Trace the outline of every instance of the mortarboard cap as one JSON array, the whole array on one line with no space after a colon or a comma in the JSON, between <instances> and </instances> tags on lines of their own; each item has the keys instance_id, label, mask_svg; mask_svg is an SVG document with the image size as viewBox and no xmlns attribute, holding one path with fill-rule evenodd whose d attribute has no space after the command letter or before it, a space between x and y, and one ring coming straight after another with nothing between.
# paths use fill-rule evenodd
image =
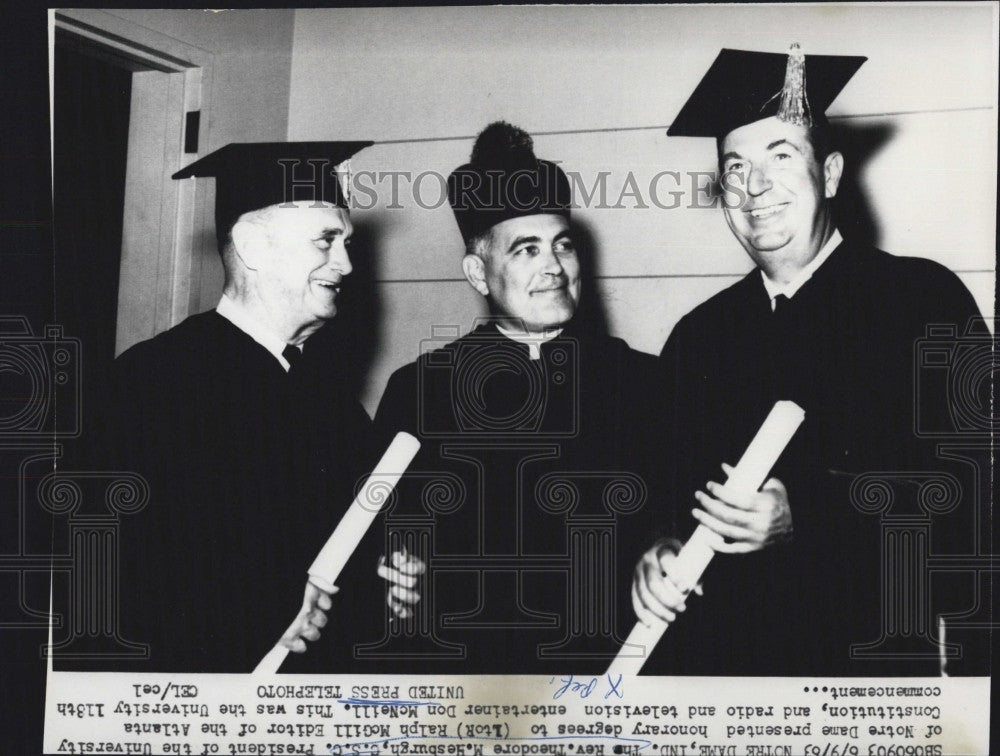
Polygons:
<instances>
[{"instance_id":1,"label":"mortarboard cap","mask_svg":"<svg viewBox=\"0 0 1000 756\"><path fill-rule=\"evenodd\" d=\"M231 143L185 167L173 175L173 179L192 177L216 177L215 217L216 231L220 252L224 246L231 229L241 215L250 211L291 201L324 201L347 209L347 202L335 168L372 142L368 141L343 142Z\"/></svg>"},{"instance_id":2,"label":"mortarboard cap","mask_svg":"<svg viewBox=\"0 0 1000 756\"><path fill-rule=\"evenodd\" d=\"M803 55L798 45L792 45L788 54L722 49L667 131L668 136L724 137L734 129L765 118L776 116L784 120L807 125L818 125L826 122L825 112L867 58L858 56Z\"/></svg>"},{"instance_id":3,"label":"mortarboard cap","mask_svg":"<svg viewBox=\"0 0 1000 756\"><path fill-rule=\"evenodd\" d=\"M569 219L571 194L568 176L554 163L536 158L533 151L533 140L526 132L502 120L489 125L478 135L469 162L454 170L448 178L449 200L462 236L466 242L499 223L517 217L539 214L557 214Z\"/></svg>"}]
</instances>

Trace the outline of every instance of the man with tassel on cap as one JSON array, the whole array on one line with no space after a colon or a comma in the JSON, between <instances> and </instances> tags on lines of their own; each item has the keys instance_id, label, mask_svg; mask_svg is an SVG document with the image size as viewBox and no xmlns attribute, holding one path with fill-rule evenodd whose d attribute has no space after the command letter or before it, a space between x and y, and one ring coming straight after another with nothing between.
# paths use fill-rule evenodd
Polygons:
<instances>
[{"instance_id":1,"label":"man with tassel on cap","mask_svg":"<svg viewBox=\"0 0 1000 756\"><path fill-rule=\"evenodd\" d=\"M920 564L909 585L883 540L883 522L870 497L879 492L862 486L866 473L882 474L891 491L891 517L928 517L918 502L922 476L947 466L934 455L933 443L916 437L916 411L948 420L947 395L916 393L915 346L931 325L951 327L960 338L979 313L972 297L953 272L930 260L892 256L851 237L849 219L834 219L832 206L844 168L844 155L833 149L825 111L866 59L858 57L803 55L796 44L787 55L724 49L672 123L668 136L716 138L726 222L757 268L686 315L673 329L660 357L661 379L671 405L661 422L667 432L665 472L673 488L679 521L660 523L662 532L688 534L700 521L728 538L703 577L706 593L667 632L644 671L659 674L744 675L842 675L939 674L941 649ZM784 482L795 505L775 508L762 494L747 500L721 500L718 464L735 462L774 402L785 398L801 405L807 418L773 471ZM654 546L636 568L640 616L665 613L650 589L666 579L655 565L659 546ZM970 551L975 530L968 492L952 513L933 518L936 535L949 532ZM952 607L938 600L932 611L973 609L976 597L967 591Z\"/></svg>"},{"instance_id":2,"label":"man with tassel on cap","mask_svg":"<svg viewBox=\"0 0 1000 756\"><path fill-rule=\"evenodd\" d=\"M115 466L144 475L151 489L149 505L122 520L120 529L122 628L125 640L148 645L148 658L105 660L96 667L145 671L250 672L280 638L295 652L319 636L332 600L314 588L307 588L308 611L290 628L302 608L307 569L353 497L353 487L374 461L370 419L347 387L330 329L342 284L352 270L348 251L353 227L335 167L370 142L231 144L182 169L173 178L215 177L216 235L225 273L224 291L217 306L129 349L117 359L109 398ZM367 565L375 591L381 590L372 565Z\"/></svg>"},{"instance_id":3,"label":"man with tassel on cap","mask_svg":"<svg viewBox=\"0 0 1000 756\"><path fill-rule=\"evenodd\" d=\"M383 566L380 573L390 582L389 603L404 618L374 652L395 655L397 668L413 672L530 673L604 670L625 637L629 571L648 528L647 513L658 497L648 483L652 433L648 406L656 360L587 325L579 313L583 273L570 221L570 186L565 174L556 164L535 157L531 136L507 122L489 124L476 139L469 162L448 177L450 202L466 248L460 264L467 282L486 300L491 317L464 336L426 354L392 374L375 417L376 431L383 440L404 429L420 437L423 447L400 486L393 517L424 523L431 531L408 541L405 526L399 531L408 555ZM675 589L669 612L682 610L683 599ZM601 534L588 541L586 526L595 524Z\"/></svg>"}]
</instances>

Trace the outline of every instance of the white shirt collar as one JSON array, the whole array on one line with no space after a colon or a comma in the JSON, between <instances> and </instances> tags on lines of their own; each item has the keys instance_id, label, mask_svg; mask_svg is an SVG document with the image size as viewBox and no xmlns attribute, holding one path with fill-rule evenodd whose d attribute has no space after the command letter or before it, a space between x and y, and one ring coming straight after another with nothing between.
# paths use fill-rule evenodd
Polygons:
<instances>
[{"instance_id":1,"label":"white shirt collar","mask_svg":"<svg viewBox=\"0 0 1000 756\"><path fill-rule=\"evenodd\" d=\"M259 321L245 306L223 294L216 311L262 346L276 358L286 372L290 369L290 363L282 355L287 343L278 337L264 324Z\"/></svg>"},{"instance_id":2,"label":"white shirt collar","mask_svg":"<svg viewBox=\"0 0 1000 756\"><path fill-rule=\"evenodd\" d=\"M505 336L515 341L526 345L529 350L529 358L532 360L539 360L541 355L540 345L556 337L562 332L562 328L544 332L540 334L533 333L529 333L524 330L509 330L497 324L498 330Z\"/></svg>"},{"instance_id":3,"label":"white shirt collar","mask_svg":"<svg viewBox=\"0 0 1000 756\"><path fill-rule=\"evenodd\" d=\"M780 293L790 299L813 275L816 271L843 241L840 231L835 228L830 238L820 251L792 280L785 284L780 284L773 281L761 270L763 283L769 297L772 311L775 309L775 299Z\"/></svg>"}]
</instances>

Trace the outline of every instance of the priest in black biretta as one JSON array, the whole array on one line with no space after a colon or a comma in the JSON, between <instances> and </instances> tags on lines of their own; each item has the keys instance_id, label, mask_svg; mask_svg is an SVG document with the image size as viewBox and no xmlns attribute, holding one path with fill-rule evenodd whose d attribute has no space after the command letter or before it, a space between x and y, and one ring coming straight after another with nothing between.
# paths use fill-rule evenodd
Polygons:
<instances>
[{"instance_id":1,"label":"priest in black biretta","mask_svg":"<svg viewBox=\"0 0 1000 756\"><path fill-rule=\"evenodd\" d=\"M386 442L402 429L418 437L422 447L400 483L393 513L398 537L412 538L410 551L428 570L407 592L390 593L390 601L408 604L413 621L391 627L376 649L399 659L395 671L430 674L602 672L627 633L624 627L632 569L648 538L647 508L664 500L650 487L655 416L649 409L654 393L656 359L580 319L582 268L570 223L570 184L557 164L535 157L531 135L503 121L489 124L476 138L469 161L449 175L449 198L466 247L460 265L468 284L485 299L490 314L468 333L396 370L389 379L375 418L376 434ZM447 506L428 506L428 491L440 481L448 481ZM555 481L574 493L572 506L553 505ZM583 523L598 524L603 534L578 536ZM600 555L583 544L601 542ZM629 506L615 507L618 492Z\"/></svg>"},{"instance_id":2,"label":"priest in black biretta","mask_svg":"<svg viewBox=\"0 0 1000 756\"><path fill-rule=\"evenodd\" d=\"M220 251L225 245L230 230L240 216L246 212L293 201L322 201L347 209L347 199L336 168L362 149L371 145L371 141L346 141L348 142L231 143L190 164L172 175L174 180L192 177L215 177L215 222Z\"/></svg>"},{"instance_id":3,"label":"priest in black biretta","mask_svg":"<svg viewBox=\"0 0 1000 756\"><path fill-rule=\"evenodd\" d=\"M351 391L343 353L327 324L335 317L340 288L352 270L347 248L353 231L345 194L332 169L370 142L230 144L177 173L176 177L216 177L217 231L226 275L219 305L127 350L114 362L113 379L105 389L108 426L104 440L93 445L107 455L96 469L127 470L141 474L150 486L150 504L119 522L121 639L148 647L147 655L106 659L93 664L98 669L249 673L290 627L302 607L308 568L352 500L355 486L377 459L369 418ZM365 565L354 559L343 572L324 645L285 665L350 651L350 633L364 625L366 608L380 624L384 589L375 575L375 555ZM316 638L325 620L312 613L294 645ZM328 657L321 666L344 669Z\"/></svg>"},{"instance_id":4,"label":"priest in black biretta","mask_svg":"<svg viewBox=\"0 0 1000 756\"><path fill-rule=\"evenodd\" d=\"M535 157L533 150L533 141L527 133L501 120L487 126L477 138L469 162L458 167L448 177L449 200L462 236L466 243L503 221L513 218L539 214L555 214L568 219L570 215L571 191L567 176L557 164Z\"/></svg>"},{"instance_id":5,"label":"priest in black biretta","mask_svg":"<svg viewBox=\"0 0 1000 756\"><path fill-rule=\"evenodd\" d=\"M729 539L704 574L704 590L667 632L643 672L665 674L732 675L939 675L941 655L950 656L948 674L981 673L969 634L961 660L936 637L936 616L971 614L978 603L972 579L959 586L908 578L927 574L927 564L905 563L889 525L906 517L925 518L931 553L959 553L975 548L968 537L979 529L971 502L955 500L931 513L921 505L920 481L956 479L971 491L970 466L939 459L933 442L916 431L930 417L935 427L951 427L948 392L922 390L915 349L932 325L963 336L976 327L986 333L973 298L953 272L932 260L894 256L850 237L850 219L834 219L830 207L839 187L845 159L824 137L827 110L864 62L863 56L807 56L794 44L788 54L723 50L671 124L669 136L715 137L723 175L736 177L742 201L722 204L727 223L756 269L685 315L674 327L660 356L662 392L668 403L664 413L664 470L680 519L661 523L662 533L688 536L700 522ZM720 481L720 463L735 464L777 400L792 400L805 410L805 420L773 470L774 478L746 502L724 501L725 491L704 481ZM650 611L657 610L649 588L663 577L640 563L635 579ZM883 511L873 511L871 496L893 492ZM960 622L949 629L948 640L960 641Z\"/></svg>"}]
</instances>

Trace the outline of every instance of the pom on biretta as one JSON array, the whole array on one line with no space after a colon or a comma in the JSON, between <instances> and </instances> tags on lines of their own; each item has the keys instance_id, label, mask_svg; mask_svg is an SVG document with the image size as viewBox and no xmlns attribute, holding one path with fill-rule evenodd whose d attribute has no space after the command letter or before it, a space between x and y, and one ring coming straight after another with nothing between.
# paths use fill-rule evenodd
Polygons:
<instances>
[{"instance_id":1,"label":"pom on biretta","mask_svg":"<svg viewBox=\"0 0 1000 756\"><path fill-rule=\"evenodd\" d=\"M338 167L359 151L374 143L370 141L343 142L231 143L185 167L173 175L173 179L193 177L214 177L216 181L215 217L216 233L220 251L224 247L233 226L243 213L293 201L323 201L347 209L347 200L337 171Z\"/></svg>"},{"instance_id":2,"label":"pom on biretta","mask_svg":"<svg viewBox=\"0 0 1000 756\"><path fill-rule=\"evenodd\" d=\"M466 242L497 224L513 218L538 214L557 214L568 218L570 214L571 192L567 176L555 163L535 157L532 137L523 130L503 121L498 121L487 126L477 137L468 162L453 171L448 180L449 200L461 234Z\"/></svg>"},{"instance_id":3,"label":"pom on biretta","mask_svg":"<svg viewBox=\"0 0 1000 756\"><path fill-rule=\"evenodd\" d=\"M722 138L735 129L761 119L775 116L788 122L809 126L826 123L825 112L867 58L859 56L804 55L798 45L794 43L787 54L726 49L722 50L669 127L666 135Z\"/></svg>"}]
</instances>

